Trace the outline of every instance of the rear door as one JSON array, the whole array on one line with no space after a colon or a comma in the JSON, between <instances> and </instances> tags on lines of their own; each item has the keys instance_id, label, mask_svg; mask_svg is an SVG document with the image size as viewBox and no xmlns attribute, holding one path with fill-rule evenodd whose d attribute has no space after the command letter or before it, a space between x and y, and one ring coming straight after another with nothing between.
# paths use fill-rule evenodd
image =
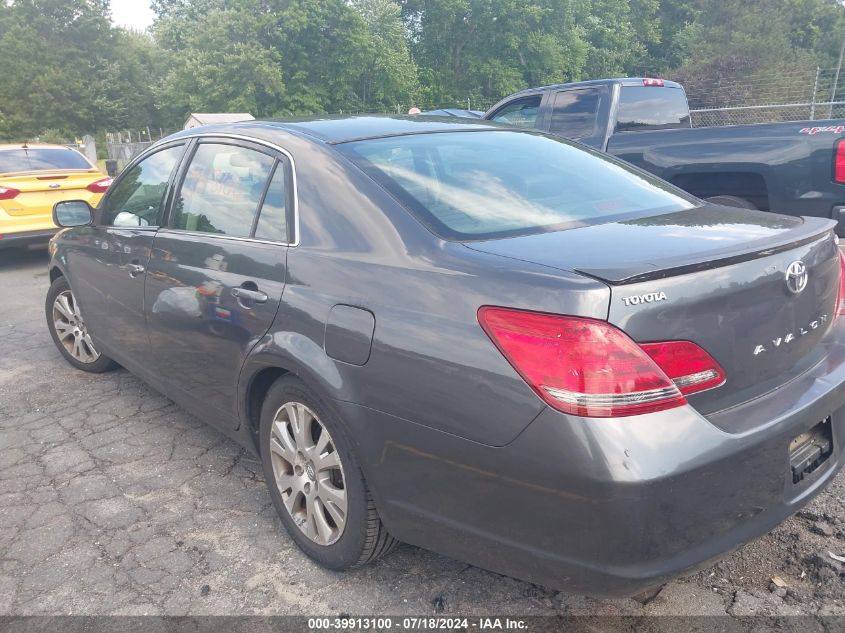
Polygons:
<instances>
[{"instance_id":1,"label":"rear door","mask_svg":"<svg viewBox=\"0 0 845 633\"><path fill-rule=\"evenodd\" d=\"M599 148L603 146L606 128L598 122L608 120L610 107L609 90L607 86L598 86L557 91L554 96L548 128L544 130L565 138L576 140L592 147Z\"/></svg>"},{"instance_id":2,"label":"rear door","mask_svg":"<svg viewBox=\"0 0 845 633\"><path fill-rule=\"evenodd\" d=\"M247 354L270 327L279 305L285 283L287 247L292 238L287 231L292 227L292 169L287 157L262 145L221 138L201 138L180 176L181 183L173 199L168 226L157 233L148 267L145 299L148 330L159 376L217 424L232 424L237 417L235 392L240 369Z\"/></svg>"}]
</instances>

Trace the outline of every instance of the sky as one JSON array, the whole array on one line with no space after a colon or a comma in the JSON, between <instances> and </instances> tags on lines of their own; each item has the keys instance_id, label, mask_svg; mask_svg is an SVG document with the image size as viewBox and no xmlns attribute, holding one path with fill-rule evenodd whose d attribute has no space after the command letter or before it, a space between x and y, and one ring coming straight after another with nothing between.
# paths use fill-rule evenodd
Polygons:
<instances>
[{"instance_id":1,"label":"sky","mask_svg":"<svg viewBox=\"0 0 845 633\"><path fill-rule=\"evenodd\" d=\"M144 30L151 25L154 18L154 14L150 8L148 0L111 0L111 5L112 21L115 25L138 30Z\"/></svg>"}]
</instances>

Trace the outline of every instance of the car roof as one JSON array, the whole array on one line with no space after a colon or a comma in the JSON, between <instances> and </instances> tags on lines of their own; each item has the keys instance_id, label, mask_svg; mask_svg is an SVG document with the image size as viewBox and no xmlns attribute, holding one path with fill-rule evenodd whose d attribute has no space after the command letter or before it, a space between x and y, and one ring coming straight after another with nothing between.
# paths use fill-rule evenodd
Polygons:
<instances>
[{"instance_id":1,"label":"car roof","mask_svg":"<svg viewBox=\"0 0 845 633\"><path fill-rule=\"evenodd\" d=\"M643 86L644 77L626 77L624 78L619 78L588 80L575 82L554 84L529 88L519 91L508 96L508 98L518 95L529 95L553 89L564 89L568 88L611 85L632 86ZM668 80L661 80L663 83L663 87L674 88L681 88L681 84Z\"/></svg>"},{"instance_id":2,"label":"car roof","mask_svg":"<svg viewBox=\"0 0 845 633\"><path fill-rule=\"evenodd\" d=\"M215 133L238 133L270 139L273 131L286 131L309 137L327 144L333 144L373 138L454 131L500 130L507 127L482 120L455 117L411 116L371 116L331 117L290 120L271 120L202 126L180 132L168 138L173 139L184 136L211 135Z\"/></svg>"}]
</instances>

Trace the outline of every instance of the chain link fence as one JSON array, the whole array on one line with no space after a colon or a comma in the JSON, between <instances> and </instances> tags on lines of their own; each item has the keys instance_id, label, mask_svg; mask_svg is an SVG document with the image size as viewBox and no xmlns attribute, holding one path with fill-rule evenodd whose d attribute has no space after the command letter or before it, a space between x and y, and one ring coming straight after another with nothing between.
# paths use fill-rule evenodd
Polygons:
<instances>
[{"instance_id":1,"label":"chain link fence","mask_svg":"<svg viewBox=\"0 0 845 633\"><path fill-rule=\"evenodd\" d=\"M124 166L156 141L173 132L164 130L160 128L153 130L147 128L140 131L126 130L106 133L106 148L109 160L117 161L117 169L122 170Z\"/></svg>"},{"instance_id":2,"label":"chain link fence","mask_svg":"<svg viewBox=\"0 0 845 633\"><path fill-rule=\"evenodd\" d=\"M767 105L741 106L719 108L691 109L691 118L693 127L707 127L794 121L834 119L845 118L845 101L818 103L798 103Z\"/></svg>"},{"instance_id":3,"label":"chain link fence","mask_svg":"<svg viewBox=\"0 0 845 633\"><path fill-rule=\"evenodd\" d=\"M684 85L690 104L693 127L700 127L843 118L845 113L845 71L840 73L836 68L793 68L774 73L770 72L755 74L740 78L733 78L700 80L694 77L678 77Z\"/></svg>"}]
</instances>

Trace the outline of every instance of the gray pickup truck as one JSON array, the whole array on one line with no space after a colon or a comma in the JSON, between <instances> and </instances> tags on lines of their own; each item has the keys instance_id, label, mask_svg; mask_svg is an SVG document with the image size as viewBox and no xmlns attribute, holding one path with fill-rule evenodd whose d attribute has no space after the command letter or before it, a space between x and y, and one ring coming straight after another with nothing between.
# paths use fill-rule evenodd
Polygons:
<instances>
[{"instance_id":1,"label":"gray pickup truck","mask_svg":"<svg viewBox=\"0 0 845 633\"><path fill-rule=\"evenodd\" d=\"M823 120L699 128L692 128L686 93L680 84L659 79L627 78L589 81L527 89L506 97L486 112L483 118L522 127L530 127L571 139L616 156L647 170L699 197L721 204L798 215L832 218L838 222L837 233L845 237L845 120Z\"/></svg>"}]
</instances>

